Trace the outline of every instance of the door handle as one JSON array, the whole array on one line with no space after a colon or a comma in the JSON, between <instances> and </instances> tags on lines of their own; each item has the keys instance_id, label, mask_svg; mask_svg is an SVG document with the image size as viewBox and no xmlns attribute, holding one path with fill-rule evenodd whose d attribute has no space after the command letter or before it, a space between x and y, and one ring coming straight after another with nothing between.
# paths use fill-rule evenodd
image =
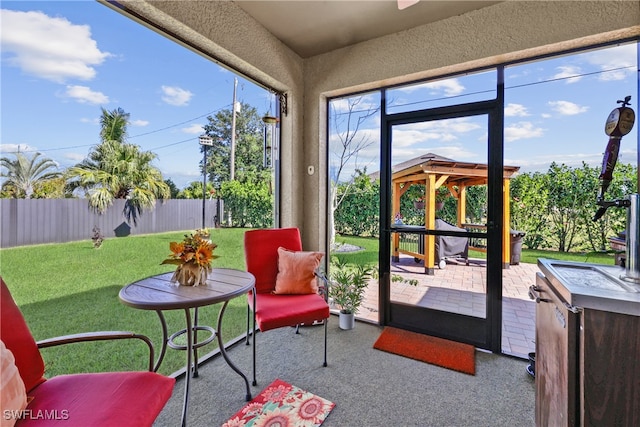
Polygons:
<instances>
[{"instance_id":1,"label":"door handle","mask_svg":"<svg viewBox=\"0 0 640 427\"><path fill-rule=\"evenodd\" d=\"M540 297L539 292L543 292L541 287L535 285L531 285L528 292L529 298L533 300L537 303L544 302L548 302L552 301L550 299L542 298Z\"/></svg>"}]
</instances>

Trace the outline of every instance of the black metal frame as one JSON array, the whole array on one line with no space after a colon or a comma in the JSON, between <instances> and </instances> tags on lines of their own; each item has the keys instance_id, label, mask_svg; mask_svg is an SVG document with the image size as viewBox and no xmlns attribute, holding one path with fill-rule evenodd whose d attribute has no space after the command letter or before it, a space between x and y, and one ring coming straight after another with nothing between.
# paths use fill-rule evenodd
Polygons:
<instances>
[{"instance_id":1,"label":"black metal frame","mask_svg":"<svg viewBox=\"0 0 640 427\"><path fill-rule=\"evenodd\" d=\"M381 323L419 332L425 332L425 325L429 325L428 333L446 338L469 343L494 352L501 352L502 296L502 262L501 257L503 244L501 235L504 218L502 210L503 198L502 189L503 169L504 78L504 66L496 67L497 77L496 99L415 111L390 114L386 113L386 90L382 90L381 105L381 123L380 244L379 259L380 273L379 312L382 313ZM395 125L487 114L489 135L488 146L488 221L486 233L463 233L426 230L422 233L432 235L459 235L465 237L475 237L486 238L489 246L487 253L487 296L486 315L484 319L459 314L421 308L390 302L390 286L391 232L401 230L403 227L391 227L391 143L391 129Z\"/></svg>"}]
</instances>

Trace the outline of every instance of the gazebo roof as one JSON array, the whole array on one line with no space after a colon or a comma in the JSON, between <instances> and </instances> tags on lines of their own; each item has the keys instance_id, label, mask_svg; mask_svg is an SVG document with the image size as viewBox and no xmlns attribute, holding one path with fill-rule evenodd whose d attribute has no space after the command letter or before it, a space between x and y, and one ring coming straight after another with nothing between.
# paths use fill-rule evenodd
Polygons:
<instances>
[{"instance_id":1,"label":"gazebo roof","mask_svg":"<svg viewBox=\"0 0 640 427\"><path fill-rule=\"evenodd\" d=\"M395 182L408 182L422 180L427 174L446 175L448 176L446 183L450 185L466 186L486 184L488 175L488 165L479 163L465 162L458 161L431 153L425 154L393 166L392 180ZM510 179L520 168L516 166L504 166L504 179Z\"/></svg>"}]
</instances>

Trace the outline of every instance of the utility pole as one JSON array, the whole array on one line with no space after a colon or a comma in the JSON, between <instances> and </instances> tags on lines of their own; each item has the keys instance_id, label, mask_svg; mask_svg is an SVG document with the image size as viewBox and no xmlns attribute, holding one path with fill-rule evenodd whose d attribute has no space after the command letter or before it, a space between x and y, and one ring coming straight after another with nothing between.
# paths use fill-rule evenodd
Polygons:
<instances>
[{"instance_id":1,"label":"utility pole","mask_svg":"<svg viewBox=\"0 0 640 427\"><path fill-rule=\"evenodd\" d=\"M203 158L203 187L202 194L203 192L202 213L202 230L206 229L206 217L205 213L206 201L206 195L207 173L207 148L213 145L213 139L207 135L204 134L199 137L199 142L201 146L203 146L204 157Z\"/></svg>"},{"instance_id":2,"label":"utility pole","mask_svg":"<svg viewBox=\"0 0 640 427\"><path fill-rule=\"evenodd\" d=\"M236 99L237 81L237 77L234 77L233 99L232 110L232 118L231 139L230 162L230 180L234 180L235 176L235 158L236 136Z\"/></svg>"}]
</instances>

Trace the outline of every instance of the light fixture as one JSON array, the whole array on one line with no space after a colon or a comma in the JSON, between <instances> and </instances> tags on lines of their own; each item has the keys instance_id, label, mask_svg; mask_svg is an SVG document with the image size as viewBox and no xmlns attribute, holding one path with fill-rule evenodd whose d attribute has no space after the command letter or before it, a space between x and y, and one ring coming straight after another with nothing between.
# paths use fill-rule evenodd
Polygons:
<instances>
[{"instance_id":1,"label":"light fixture","mask_svg":"<svg viewBox=\"0 0 640 427\"><path fill-rule=\"evenodd\" d=\"M419 2L419 0L397 0L397 6L399 10L403 10Z\"/></svg>"}]
</instances>

